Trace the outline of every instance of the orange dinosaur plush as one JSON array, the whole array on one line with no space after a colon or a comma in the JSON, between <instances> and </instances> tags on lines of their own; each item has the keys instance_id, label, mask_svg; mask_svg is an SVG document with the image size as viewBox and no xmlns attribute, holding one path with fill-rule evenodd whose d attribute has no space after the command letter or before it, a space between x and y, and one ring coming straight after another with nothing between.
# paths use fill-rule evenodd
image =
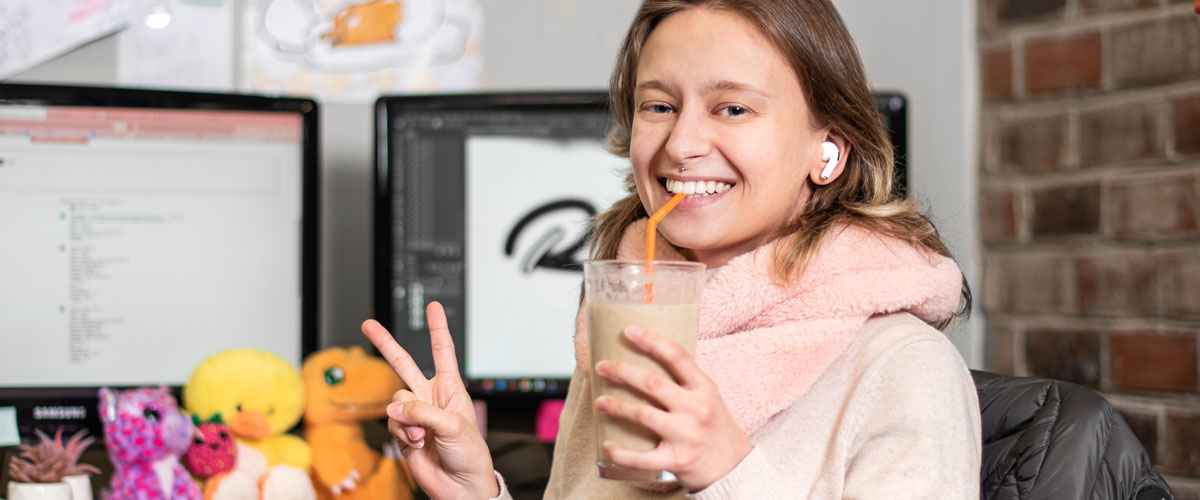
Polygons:
<instances>
[{"instance_id":1,"label":"orange dinosaur plush","mask_svg":"<svg viewBox=\"0 0 1200 500\"><path fill-rule=\"evenodd\" d=\"M383 359L365 354L362 348L355 346L349 348L333 347L311 354L302 365L301 373L306 391L304 422L306 438L312 450L312 478L320 499L413 499L414 484L403 459L384 457L366 444L360 421L383 417L394 393L404 387L403 383Z\"/></svg>"}]
</instances>

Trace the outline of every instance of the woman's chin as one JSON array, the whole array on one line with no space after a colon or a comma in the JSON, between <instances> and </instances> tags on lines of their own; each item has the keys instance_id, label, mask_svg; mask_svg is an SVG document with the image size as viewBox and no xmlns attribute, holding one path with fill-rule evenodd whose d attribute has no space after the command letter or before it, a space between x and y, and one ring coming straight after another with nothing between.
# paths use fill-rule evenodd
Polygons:
<instances>
[{"instance_id":1,"label":"woman's chin","mask_svg":"<svg viewBox=\"0 0 1200 500\"><path fill-rule=\"evenodd\" d=\"M673 231L668 228L660 227L660 232L664 238L684 255L693 260L696 251L703 252L708 249L713 245L712 241L699 235L685 231Z\"/></svg>"}]
</instances>

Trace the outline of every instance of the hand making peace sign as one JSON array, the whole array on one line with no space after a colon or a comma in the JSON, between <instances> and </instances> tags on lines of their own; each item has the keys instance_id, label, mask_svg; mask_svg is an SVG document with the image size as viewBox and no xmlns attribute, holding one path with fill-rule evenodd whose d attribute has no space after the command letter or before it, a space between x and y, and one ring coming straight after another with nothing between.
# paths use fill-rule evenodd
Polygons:
<instances>
[{"instance_id":1,"label":"hand making peace sign","mask_svg":"<svg viewBox=\"0 0 1200 500\"><path fill-rule=\"evenodd\" d=\"M434 499L473 498L492 498L499 495L499 487L493 472L493 465L487 445L478 430L474 407L459 374L454 347L443 308L438 302L431 302L425 311L430 333L435 372L431 379L426 379L412 358L377 321L369 320L363 323L362 330L408 387L396 393L387 409L390 431L400 442L403 453L420 487Z\"/></svg>"}]
</instances>

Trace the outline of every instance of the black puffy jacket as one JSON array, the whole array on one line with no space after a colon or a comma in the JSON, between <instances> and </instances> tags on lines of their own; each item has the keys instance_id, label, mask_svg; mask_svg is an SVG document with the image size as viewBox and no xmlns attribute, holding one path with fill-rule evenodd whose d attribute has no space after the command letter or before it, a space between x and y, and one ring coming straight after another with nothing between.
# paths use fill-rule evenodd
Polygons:
<instances>
[{"instance_id":1,"label":"black puffy jacket","mask_svg":"<svg viewBox=\"0 0 1200 500\"><path fill-rule=\"evenodd\" d=\"M1152 467L1147 453L1118 412L1100 395L1079 385L1048 379L1008 377L984 372L972 371L978 393L982 416L983 451L981 477L981 498L985 500L1092 499L1148 500L1174 500L1173 496L1165 482Z\"/></svg>"}]
</instances>

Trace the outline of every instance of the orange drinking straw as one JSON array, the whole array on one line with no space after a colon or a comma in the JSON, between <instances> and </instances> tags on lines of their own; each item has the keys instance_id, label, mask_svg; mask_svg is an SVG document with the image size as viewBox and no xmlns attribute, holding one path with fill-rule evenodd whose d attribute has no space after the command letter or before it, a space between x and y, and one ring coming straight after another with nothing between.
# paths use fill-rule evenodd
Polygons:
<instances>
[{"instance_id":1,"label":"orange drinking straw","mask_svg":"<svg viewBox=\"0 0 1200 500\"><path fill-rule=\"evenodd\" d=\"M648 281L645 286L646 292L643 299L644 303L651 303L653 300L653 284L652 280L653 272L653 262L655 254L655 247L657 232L657 225L674 207L686 197L687 193L676 193L670 200L651 215L647 226L646 243L646 268Z\"/></svg>"}]
</instances>

